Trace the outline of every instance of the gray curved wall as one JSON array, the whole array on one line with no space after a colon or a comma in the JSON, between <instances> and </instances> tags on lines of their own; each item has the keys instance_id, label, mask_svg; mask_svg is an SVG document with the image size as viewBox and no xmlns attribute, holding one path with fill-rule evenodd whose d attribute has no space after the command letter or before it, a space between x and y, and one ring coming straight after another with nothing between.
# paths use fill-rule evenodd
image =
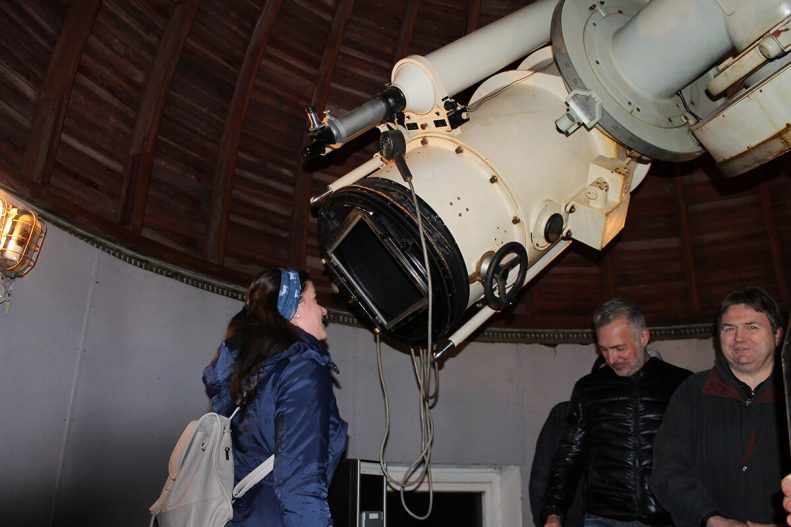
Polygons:
<instances>
[{"instance_id":1,"label":"gray curved wall","mask_svg":"<svg viewBox=\"0 0 791 527\"><path fill-rule=\"evenodd\" d=\"M239 301L209 293L129 265L56 228L50 227L37 268L16 282L10 313L0 308L0 524L6 526L138 526L148 524L147 508L157 497L165 477L168 454L186 422L207 409L200 377L203 366L211 360L229 317L239 308ZM522 475L524 526L532 522L526 491L535 438L552 404L567 398L576 379L588 372L595 354L592 346L561 345L553 348L537 345L472 343L441 369L439 402L433 413L436 430L433 462L445 464L518 466ZM350 422L349 456L377 460L385 420L372 335L364 330L337 325L329 327L331 351L341 371L337 395L343 416ZM391 462L412 462L419 450L417 391L408 356L386 348L383 352L392 413L392 428L386 459ZM714 357L708 340L660 341L656 345L666 360L697 370L709 367Z\"/></svg>"}]
</instances>

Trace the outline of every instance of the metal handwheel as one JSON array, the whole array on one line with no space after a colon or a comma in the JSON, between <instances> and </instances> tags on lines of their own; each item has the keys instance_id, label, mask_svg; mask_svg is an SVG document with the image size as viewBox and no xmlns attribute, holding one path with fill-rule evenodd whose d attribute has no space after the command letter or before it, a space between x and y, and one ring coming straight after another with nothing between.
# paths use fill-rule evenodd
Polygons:
<instances>
[{"instance_id":1,"label":"metal handwheel","mask_svg":"<svg viewBox=\"0 0 791 527\"><path fill-rule=\"evenodd\" d=\"M522 285L526 276L528 265L528 260L526 250L522 244L514 241L505 244L495 253L486 271L483 283L485 301L492 310L501 311L507 308L512 304ZM509 275L517 266L519 269L517 279L509 292L505 290ZM509 256L513 256L508 261L504 261Z\"/></svg>"}]
</instances>

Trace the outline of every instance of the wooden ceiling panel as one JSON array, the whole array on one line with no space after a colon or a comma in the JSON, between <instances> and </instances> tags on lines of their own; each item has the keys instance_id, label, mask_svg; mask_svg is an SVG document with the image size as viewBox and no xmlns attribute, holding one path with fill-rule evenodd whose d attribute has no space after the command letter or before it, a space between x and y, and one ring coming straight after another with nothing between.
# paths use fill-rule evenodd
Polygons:
<instances>
[{"instance_id":1,"label":"wooden ceiling panel","mask_svg":"<svg viewBox=\"0 0 791 527\"><path fill-rule=\"evenodd\" d=\"M104 64L102 70L112 78L114 74L133 79L137 86L145 81L145 73L157 48L162 30L161 25L164 19L160 17L151 20L138 10L134 4L105 0L99 10L92 29L91 37L86 48L85 59L95 57ZM96 78L101 80L101 75ZM135 93L135 99L139 98Z\"/></svg>"},{"instance_id":2,"label":"wooden ceiling panel","mask_svg":"<svg viewBox=\"0 0 791 527\"><path fill-rule=\"evenodd\" d=\"M309 74L315 74L318 70L320 59L328 38L337 3L327 4L319 2L307 2L292 1L284 3L279 12L275 28L270 43L272 54L282 58L296 70Z\"/></svg>"},{"instance_id":3,"label":"wooden ceiling panel","mask_svg":"<svg viewBox=\"0 0 791 527\"><path fill-rule=\"evenodd\" d=\"M19 134L23 135L32 122L35 109L35 100L43 82L48 64L62 21L54 12L44 10L45 6L31 3L24 6L16 5L10 2L0 2L0 17L8 22L8 28L0 37L0 105L6 118L12 118L16 126L24 125Z\"/></svg>"},{"instance_id":4,"label":"wooden ceiling panel","mask_svg":"<svg viewBox=\"0 0 791 527\"><path fill-rule=\"evenodd\" d=\"M110 148L118 146L111 141L96 141L90 145L80 142L79 139L67 134L70 128L71 122L67 119L64 124L64 133L59 148L59 154L54 168L53 185L57 182L62 186L69 186L68 178L75 178L80 182L102 193L108 200L117 201L117 183L118 175L122 167L117 161ZM98 124L92 128L99 130L106 135L110 135L110 128L100 126ZM68 180L62 182L58 181L61 177Z\"/></svg>"},{"instance_id":5,"label":"wooden ceiling panel","mask_svg":"<svg viewBox=\"0 0 791 527\"><path fill-rule=\"evenodd\" d=\"M187 39L171 85L156 147L156 154L152 165L144 225L144 232L158 231L162 222L157 221L157 216L170 214L170 210L161 210L176 206L196 208L199 213L191 216L177 215L166 223L171 231L178 232L180 236L170 243L184 244L185 251L199 255L205 246L211 196L213 191L213 170L218 158L220 140L241 57L244 53L244 46L230 46L222 31L215 33L210 30L212 20L220 8L215 2L203 2Z\"/></svg>"},{"instance_id":6,"label":"wooden ceiling panel","mask_svg":"<svg viewBox=\"0 0 791 527\"><path fill-rule=\"evenodd\" d=\"M281 200L277 202L271 199L267 207L263 207L258 203L252 203L248 202L243 205L237 205L229 217L229 222L247 227L247 228L256 230L263 234L273 235L280 233L286 232L291 216L290 210L284 215L282 211L285 205L289 204L291 201Z\"/></svg>"},{"instance_id":7,"label":"wooden ceiling panel","mask_svg":"<svg viewBox=\"0 0 791 527\"><path fill-rule=\"evenodd\" d=\"M651 248L625 248L612 263L617 274L614 278L617 284L614 290L614 295L629 298L640 305L654 301L657 296L657 291L662 291L661 310L657 309L653 311L655 324L671 324L692 315L689 308L688 286L683 259L682 260L678 246L662 248L652 244Z\"/></svg>"},{"instance_id":8,"label":"wooden ceiling panel","mask_svg":"<svg viewBox=\"0 0 791 527\"><path fill-rule=\"evenodd\" d=\"M348 101L349 110L370 99L383 90L385 86L380 80L389 76L390 69L381 69L367 57L348 53L341 49L341 58L344 67L338 67L334 78L329 99L331 101ZM356 105L354 101L358 101Z\"/></svg>"},{"instance_id":9,"label":"wooden ceiling panel","mask_svg":"<svg viewBox=\"0 0 791 527\"><path fill-rule=\"evenodd\" d=\"M225 255L230 259L228 265L242 265L237 256L245 253L253 232L259 237L271 237L269 231L291 232L293 201L300 164L299 152L304 128L302 109L309 104L321 63L321 56L329 34L326 18L332 18L333 6L318 6L311 10L305 10L303 4L286 2L278 10L277 19L269 35L241 132L234 184L229 200L229 207L245 224L228 221L228 237L225 243ZM285 242L281 239L269 252L276 251L278 259L288 259L290 243L287 236ZM306 38L295 40L288 29L300 26ZM252 220L263 213L266 222ZM281 189L282 200L271 198L278 195L277 186ZM256 204L262 213L254 213Z\"/></svg>"},{"instance_id":10,"label":"wooden ceiling panel","mask_svg":"<svg viewBox=\"0 0 791 527\"><path fill-rule=\"evenodd\" d=\"M63 187L72 186L68 179L76 173L78 178L103 194L105 199L117 202L120 192L120 182L130 134L134 121L134 110L126 106L109 91L107 85L101 86L94 82L89 71L77 74L62 128L62 136L51 179L53 183ZM58 181L64 177L67 181ZM113 215L115 207L111 207Z\"/></svg>"},{"instance_id":11,"label":"wooden ceiling panel","mask_svg":"<svg viewBox=\"0 0 791 527\"><path fill-rule=\"evenodd\" d=\"M606 294L605 283L601 270L597 263L603 256L587 248L573 244L552 265L550 269L544 270L535 281L528 285L514 311L522 326L529 328L564 327L584 328L589 326L590 309L596 306ZM568 323L557 323L565 318Z\"/></svg>"},{"instance_id":12,"label":"wooden ceiling panel","mask_svg":"<svg viewBox=\"0 0 791 527\"><path fill-rule=\"evenodd\" d=\"M52 3L28 2L0 2L0 18L3 22L0 34L0 122L0 165L13 172L21 171L22 160L29 141L30 130L35 117L37 100L45 79L47 70L65 15L61 7Z\"/></svg>"},{"instance_id":13,"label":"wooden ceiling panel","mask_svg":"<svg viewBox=\"0 0 791 527\"><path fill-rule=\"evenodd\" d=\"M478 10L477 24L477 28L480 28L491 23L524 7L528 4L522 0L480 0L480 6Z\"/></svg>"},{"instance_id":14,"label":"wooden ceiling panel","mask_svg":"<svg viewBox=\"0 0 791 527\"><path fill-rule=\"evenodd\" d=\"M344 44L357 49L363 49L379 53L371 53L381 56L383 62L391 61L399 45L398 38L409 8L410 0L394 0L384 3L377 0L355 0L349 23L358 29L351 30L349 36L344 36ZM365 38L359 37L365 34Z\"/></svg>"},{"instance_id":15,"label":"wooden ceiling panel","mask_svg":"<svg viewBox=\"0 0 791 527\"><path fill-rule=\"evenodd\" d=\"M204 204L196 201L187 199L179 188L171 185L160 184L149 193L147 210L156 211L156 214L147 213L141 234L158 242L193 256L200 256L205 238L205 215Z\"/></svg>"},{"instance_id":16,"label":"wooden ceiling panel","mask_svg":"<svg viewBox=\"0 0 791 527\"><path fill-rule=\"evenodd\" d=\"M298 154L299 144L293 143L294 137L290 138L291 144L283 144L289 136L272 130L267 140L258 142L255 149L251 144L245 144L239 149L247 153L249 160L238 163L237 171L242 170L252 174L258 174L268 179L272 179L273 185L284 183L293 188L295 175L294 171L299 163ZM245 137L243 134L243 143Z\"/></svg>"},{"instance_id":17,"label":"wooden ceiling panel","mask_svg":"<svg viewBox=\"0 0 791 527\"><path fill-rule=\"evenodd\" d=\"M229 226L228 245L225 252L225 265L254 277L262 268L268 265L279 266L288 266L288 236L285 227L278 231L266 232L256 228L251 228L245 225L237 223L229 219ZM288 225L287 221L284 227Z\"/></svg>"},{"instance_id":18,"label":"wooden ceiling panel","mask_svg":"<svg viewBox=\"0 0 791 527\"><path fill-rule=\"evenodd\" d=\"M421 0L419 7L419 13L415 23L413 36L409 45L408 54L426 55L445 45L450 43L465 35L467 31L467 5L459 2L439 0Z\"/></svg>"},{"instance_id":19,"label":"wooden ceiling panel","mask_svg":"<svg viewBox=\"0 0 791 527\"><path fill-rule=\"evenodd\" d=\"M207 80L216 82L201 83L215 88L215 83L230 84L238 72L252 29L251 24L247 23L240 27L229 26L227 4L219 0L204 0L193 24L191 33L184 50L184 58L192 57L193 61L201 63L195 68L201 75L208 75Z\"/></svg>"},{"instance_id":20,"label":"wooden ceiling panel","mask_svg":"<svg viewBox=\"0 0 791 527\"><path fill-rule=\"evenodd\" d=\"M182 172L182 165L175 163L169 163L168 157L162 156L155 161L155 169L161 176L159 180L152 182L150 189L150 197L159 196L171 204L165 204L166 208L177 207L188 209L199 209L205 206L207 200L205 186L202 181ZM149 210L160 212L154 207ZM150 213L151 218L157 214Z\"/></svg>"},{"instance_id":21,"label":"wooden ceiling panel","mask_svg":"<svg viewBox=\"0 0 791 527\"><path fill-rule=\"evenodd\" d=\"M713 313L723 295L731 288L751 284L760 285L771 291L778 291L771 246L772 242L766 235L765 210L760 195L760 181L757 173L745 176L753 180L749 183L738 178L725 179L714 171L710 171L704 175L713 179L713 183L702 177L703 168L684 177L689 182L687 196L690 236L697 274L696 278L704 311L708 313Z\"/></svg>"},{"instance_id":22,"label":"wooden ceiling panel","mask_svg":"<svg viewBox=\"0 0 791 527\"><path fill-rule=\"evenodd\" d=\"M229 220L248 227L258 229L263 233L274 234L278 232L288 232L287 227L292 214L289 205L293 200L280 198L270 198L264 206L258 199L245 199L239 196L234 196L236 200L236 205L229 216Z\"/></svg>"},{"instance_id":23,"label":"wooden ceiling panel","mask_svg":"<svg viewBox=\"0 0 791 527\"><path fill-rule=\"evenodd\" d=\"M108 9L112 10L119 21L117 28L119 32L123 31L124 37L136 41L137 46L142 44L138 41L143 40L147 42L146 46L150 46L154 48L158 45L161 35L165 29L168 18L172 15L174 1L170 0L153 0L141 1L135 0L117 1L104 0Z\"/></svg>"},{"instance_id":24,"label":"wooden ceiling panel","mask_svg":"<svg viewBox=\"0 0 791 527\"><path fill-rule=\"evenodd\" d=\"M370 0L365 2L356 1L346 27L336 72L333 78L333 84L340 81L339 75L350 74L357 77L367 78L377 91L381 89L382 79L389 79L391 69L395 61L399 59L401 31L407 15L407 2L389 2L385 4ZM355 68L350 63L355 57L362 61L364 68Z\"/></svg>"},{"instance_id":25,"label":"wooden ceiling panel","mask_svg":"<svg viewBox=\"0 0 791 527\"><path fill-rule=\"evenodd\" d=\"M632 193L631 199L640 201L642 205L638 211L629 211L630 218L637 218L643 220L649 220L653 218L676 218L676 200L678 199L677 190L674 186L674 178L668 177L668 170L672 165L659 163L654 165L640 184Z\"/></svg>"},{"instance_id":26,"label":"wooden ceiling panel","mask_svg":"<svg viewBox=\"0 0 791 527\"><path fill-rule=\"evenodd\" d=\"M775 252L771 256L778 261L775 266L775 272L777 276L777 289L782 298L786 298L789 294L789 275L791 275L791 243L791 217L789 217L789 210L791 210L791 202L783 210L783 214L778 214L778 235L782 242L777 245L772 246Z\"/></svg>"},{"instance_id":27,"label":"wooden ceiling panel","mask_svg":"<svg viewBox=\"0 0 791 527\"><path fill-rule=\"evenodd\" d=\"M304 107L310 103L310 96L315 86L315 78L317 70L310 73L302 73L291 67L289 63L281 57L266 57L256 84L256 88L253 98L254 102L264 106L274 106L301 114ZM257 114L253 113L252 118Z\"/></svg>"},{"instance_id":28,"label":"wooden ceiling panel","mask_svg":"<svg viewBox=\"0 0 791 527\"><path fill-rule=\"evenodd\" d=\"M344 60L339 60L338 68L349 70L358 75L371 77L375 82L381 82L382 78L388 76L393 65L390 57L396 53L398 41L400 22L397 17L402 13L393 12L393 19L399 21L398 25L390 26L383 25L377 20L361 16L355 8L346 25L340 56L352 60L357 56L374 69L359 71ZM394 6L389 6L389 11L394 11Z\"/></svg>"},{"instance_id":29,"label":"wooden ceiling panel","mask_svg":"<svg viewBox=\"0 0 791 527\"><path fill-rule=\"evenodd\" d=\"M62 6L55 2L0 2L0 17L4 22L0 46L4 63L8 61L13 65L11 69L30 81L35 85L40 85L43 81L51 54L61 30L66 11Z\"/></svg>"},{"instance_id":30,"label":"wooden ceiling panel","mask_svg":"<svg viewBox=\"0 0 791 527\"><path fill-rule=\"evenodd\" d=\"M238 162L237 167L237 173L235 179L234 192L241 195L252 191L259 193L266 199L272 198L287 201L292 199L294 190L293 174L289 173L286 169L282 169L275 163L260 164L257 159L250 162ZM277 177L277 172L282 172L281 177Z\"/></svg>"},{"instance_id":31,"label":"wooden ceiling panel","mask_svg":"<svg viewBox=\"0 0 791 527\"><path fill-rule=\"evenodd\" d=\"M59 160L54 169L60 176L53 179L49 190L56 199L66 200L80 207L88 209L106 220L113 218L117 204L108 189L100 187L104 182L101 177L94 179L95 164L81 152L65 141L62 140L59 151Z\"/></svg>"},{"instance_id":32,"label":"wooden ceiling panel","mask_svg":"<svg viewBox=\"0 0 791 527\"><path fill-rule=\"evenodd\" d=\"M615 284L612 294L629 298L638 303L650 301L656 290L667 290L666 308L655 323L669 323L668 316L674 318L678 311L686 312L689 300L686 290L688 279L688 269L685 259L685 251L678 211L679 204L673 180L665 177L653 177L650 173L632 195L626 226L613 243L617 250L609 249L607 253L609 267L614 275L610 278Z\"/></svg>"}]
</instances>

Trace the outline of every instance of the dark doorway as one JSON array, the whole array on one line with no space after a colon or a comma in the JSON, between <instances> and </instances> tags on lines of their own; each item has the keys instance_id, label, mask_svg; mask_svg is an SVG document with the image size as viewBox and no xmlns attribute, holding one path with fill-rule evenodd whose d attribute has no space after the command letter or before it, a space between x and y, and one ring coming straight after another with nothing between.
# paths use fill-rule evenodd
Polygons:
<instances>
[{"instance_id":1,"label":"dark doorway","mask_svg":"<svg viewBox=\"0 0 791 527\"><path fill-rule=\"evenodd\" d=\"M483 527L483 493L477 492L440 492L434 491L431 515L425 520L418 520L409 515L403 508L399 492L387 491L387 527ZM406 492L405 501L412 512L421 516L428 510L429 496L427 492Z\"/></svg>"}]
</instances>

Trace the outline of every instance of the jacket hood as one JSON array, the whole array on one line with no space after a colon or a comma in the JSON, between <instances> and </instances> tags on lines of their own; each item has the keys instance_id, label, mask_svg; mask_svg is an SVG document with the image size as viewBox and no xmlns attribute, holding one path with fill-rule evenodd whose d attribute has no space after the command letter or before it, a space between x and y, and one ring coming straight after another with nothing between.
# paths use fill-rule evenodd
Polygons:
<instances>
[{"instance_id":1,"label":"jacket hood","mask_svg":"<svg viewBox=\"0 0 791 527\"><path fill-rule=\"evenodd\" d=\"M228 415L237 407L230 394L230 378L234 371L234 366L238 353L238 349L231 347L227 341L222 341L214 360L204 369L202 377L211 406L214 411L223 415ZM257 371L258 378L262 379L276 365L297 355L302 355L330 368L337 374L339 370L332 360L326 345L311 335L297 328L300 337L285 350L270 357L263 362Z\"/></svg>"},{"instance_id":2,"label":"jacket hood","mask_svg":"<svg viewBox=\"0 0 791 527\"><path fill-rule=\"evenodd\" d=\"M715 357L715 363L714 367L707 377L704 386L704 393L715 394L740 400L751 397L752 389L736 377L722 352L718 351ZM754 393L759 394L759 402L774 402L776 394L775 386L782 386L782 377L779 355L776 351L774 366L771 374L755 388Z\"/></svg>"}]
</instances>

